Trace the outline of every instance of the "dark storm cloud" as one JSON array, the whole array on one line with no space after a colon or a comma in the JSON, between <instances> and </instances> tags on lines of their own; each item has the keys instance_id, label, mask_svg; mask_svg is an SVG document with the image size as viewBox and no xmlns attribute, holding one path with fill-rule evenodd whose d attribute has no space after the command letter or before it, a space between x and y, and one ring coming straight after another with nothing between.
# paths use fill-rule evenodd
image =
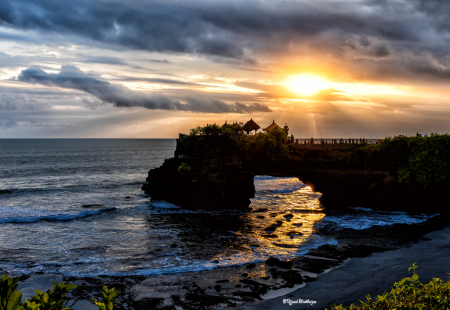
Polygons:
<instances>
[{"instance_id":1,"label":"dark storm cloud","mask_svg":"<svg viewBox=\"0 0 450 310\"><path fill-rule=\"evenodd\" d=\"M450 21L448 14L450 7L449 1L427 0L407 0L385 1L374 0L348 1L270 1L256 0L240 1L236 0L224 1L149 1L81 0L69 3L57 0L2 0L0 6L0 24L7 25L13 29L36 30L47 35L56 34L58 40L71 40L80 44L92 45L97 43L110 48L140 50L176 53L191 53L204 55L215 61L223 61L231 66L233 61L252 67L259 67L261 55L278 55L290 52L293 45L310 44L318 55L327 55L350 67L353 62L364 59L368 62L389 62L388 66L381 66L366 75L381 77L389 76L393 71L408 78L414 73L415 65L425 53L430 53L440 62L450 53ZM355 68L355 75L364 75L365 67ZM431 70L435 69L435 63L426 63ZM113 59L102 58L107 62L118 62ZM438 80L442 76L438 74L434 77Z\"/></svg>"},{"instance_id":2,"label":"dark storm cloud","mask_svg":"<svg viewBox=\"0 0 450 310\"><path fill-rule=\"evenodd\" d=\"M255 103L256 104L247 105L236 102L235 104L228 104L222 101L211 98L206 99L189 97L186 99L186 103L172 100L162 94L156 93L147 93L131 90L124 86L101 80L95 75L86 74L76 67L72 66L63 66L61 70L58 74L51 74L46 72L39 68L30 68L22 71L17 80L22 82L82 91L92 95L103 103L110 103L118 107L141 107L153 110L157 109L162 110L174 110L207 113L236 113L259 112L268 112L271 110L263 105Z\"/></svg>"},{"instance_id":3,"label":"dark storm cloud","mask_svg":"<svg viewBox=\"0 0 450 310\"><path fill-rule=\"evenodd\" d=\"M5 0L0 8L0 17L4 22L16 27L26 29L35 29L80 35L100 42L117 44L132 49L194 53L231 57L243 57L246 49L258 48L262 46L259 41L289 44L294 39L301 39L318 35L327 31L372 35L378 35L399 40L413 40L417 38L414 29L405 28L405 20L396 18L409 6L401 7L401 2L396 6L385 3L378 5L354 1L338 3L323 2L313 5L307 2L285 1L275 1L271 3L257 0L245 1L210 2L204 1L181 2L167 1L130 1L126 2L81 0L70 4L56 0L43 1L33 0ZM267 48L278 48L275 44Z\"/></svg>"}]
</instances>

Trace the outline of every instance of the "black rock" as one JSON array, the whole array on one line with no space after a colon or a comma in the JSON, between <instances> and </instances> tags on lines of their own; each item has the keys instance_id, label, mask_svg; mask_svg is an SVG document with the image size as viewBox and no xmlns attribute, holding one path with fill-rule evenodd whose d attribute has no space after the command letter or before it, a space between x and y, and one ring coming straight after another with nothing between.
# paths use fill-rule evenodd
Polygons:
<instances>
[{"instance_id":1,"label":"black rock","mask_svg":"<svg viewBox=\"0 0 450 310\"><path fill-rule=\"evenodd\" d=\"M124 197L127 199L131 199L131 197L129 196Z\"/></svg>"},{"instance_id":2,"label":"black rock","mask_svg":"<svg viewBox=\"0 0 450 310\"><path fill-rule=\"evenodd\" d=\"M271 257L265 261L265 265L266 264L270 266L275 266L278 262L279 264L280 260L276 258L272 257Z\"/></svg>"},{"instance_id":3,"label":"black rock","mask_svg":"<svg viewBox=\"0 0 450 310\"><path fill-rule=\"evenodd\" d=\"M266 217L262 216L257 216L258 219L264 219Z\"/></svg>"},{"instance_id":4,"label":"black rock","mask_svg":"<svg viewBox=\"0 0 450 310\"><path fill-rule=\"evenodd\" d=\"M170 245L173 249L174 248L178 247L178 244L174 243Z\"/></svg>"},{"instance_id":5,"label":"black rock","mask_svg":"<svg viewBox=\"0 0 450 310\"><path fill-rule=\"evenodd\" d=\"M288 220L292 219L294 216L292 214L288 214L283 217L286 218Z\"/></svg>"},{"instance_id":6,"label":"black rock","mask_svg":"<svg viewBox=\"0 0 450 310\"><path fill-rule=\"evenodd\" d=\"M216 283L222 283L231 282L227 279L223 279L225 280L217 280Z\"/></svg>"},{"instance_id":7,"label":"black rock","mask_svg":"<svg viewBox=\"0 0 450 310\"><path fill-rule=\"evenodd\" d=\"M218 264L220 262L217 260L212 261L213 263Z\"/></svg>"},{"instance_id":8,"label":"black rock","mask_svg":"<svg viewBox=\"0 0 450 310\"><path fill-rule=\"evenodd\" d=\"M292 236L301 236L304 234L301 232L296 231L293 231L289 232L285 235Z\"/></svg>"},{"instance_id":9,"label":"black rock","mask_svg":"<svg viewBox=\"0 0 450 310\"><path fill-rule=\"evenodd\" d=\"M86 208L98 208L103 207L102 205L98 204L84 204L86 205L82 205L81 207Z\"/></svg>"},{"instance_id":10,"label":"black rock","mask_svg":"<svg viewBox=\"0 0 450 310\"><path fill-rule=\"evenodd\" d=\"M251 264L246 265L246 269L252 269L256 267L256 264L255 263L251 263Z\"/></svg>"},{"instance_id":11,"label":"black rock","mask_svg":"<svg viewBox=\"0 0 450 310\"><path fill-rule=\"evenodd\" d=\"M292 269L293 264L292 261L280 261L276 263L276 266L280 268L287 269Z\"/></svg>"},{"instance_id":12,"label":"black rock","mask_svg":"<svg viewBox=\"0 0 450 310\"><path fill-rule=\"evenodd\" d=\"M241 284L238 284L234 286L237 288L241 288L242 287Z\"/></svg>"},{"instance_id":13,"label":"black rock","mask_svg":"<svg viewBox=\"0 0 450 310\"><path fill-rule=\"evenodd\" d=\"M242 276L244 277L248 277L248 273L243 273Z\"/></svg>"},{"instance_id":14,"label":"black rock","mask_svg":"<svg viewBox=\"0 0 450 310\"><path fill-rule=\"evenodd\" d=\"M221 290L221 286L220 285L216 285L215 287L214 285L214 289L218 292L222 291Z\"/></svg>"},{"instance_id":15,"label":"black rock","mask_svg":"<svg viewBox=\"0 0 450 310\"><path fill-rule=\"evenodd\" d=\"M275 238L279 237L275 234L265 234L260 236L263 236L261 237L270 238Z\"/></svg>"},{"instance_id":16,"label":"black rock","mask_svg":"<svg viewBox=\"0 0 450 310\"><path fill-rule=\"evenodd\" d=\"M287 283L292 285L297 284L301 284L304 282L302 277L297 271L293 270L289 270L289 271L284 272L280 275Z\"/></svg>"},{"instance_id":17,"label":"black rock","mask_svg":"<svg viewBox=\"0 0 450 310\"><path fill-rule=\"evenodd\" d=\"M266 227L264 230L267 232L274 232L277 228L277 226L271 226L273 225Z\"/></svg>"}]
</instances>

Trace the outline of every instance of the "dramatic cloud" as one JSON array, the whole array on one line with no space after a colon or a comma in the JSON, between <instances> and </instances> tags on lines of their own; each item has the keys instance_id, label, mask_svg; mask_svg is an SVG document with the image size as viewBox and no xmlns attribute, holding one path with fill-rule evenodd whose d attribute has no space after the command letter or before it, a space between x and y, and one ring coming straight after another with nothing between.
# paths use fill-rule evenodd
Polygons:
<instances>
[{"instance_id":1,"label":"dramatic cloud","mask_svg":"<svg viewBox=\"0 0 450 310\"><path fill-rule=\"evenodd\" d=\"M214 2L204 0L183 2L173 0L159 1L103 1L81 0L69 4L56 0L3 0L0 6L0 23L12 29L35 30L48 34L60 35L59 39L87 45L106 44L113 48L204 55L218 61L233 60L251 67L259 67L268 57L286 54L299 55L309 49L315 55L337 61L360 77L362 72L373 69L365 76L375 78L385 77L390 75L408 77L417 73L417 63L423 64L419 72L426 71L436 79L447 78L441 72L448 69L450 46L450 23L447 18L450 5L444 1L430 0L425 1L411 0L377 1L373 0L345 1L265 1L261 0ZM85 61L122 65L124 61L108 57L93 57ZM384 61L377 70L370 68L370 62ZM169 63L164 60L149 60L149 62ZM422 62L425 57L432 57L433 61ZM361 60L367 61L361 65Z\"/></svg>"},{"instance_id":2,"label":"dramatic cloud","mask_svg":"<svg viewBox=\"0 0 450 310\"><path fill-rule=\"evenodd\" d=\"M176 0L80 0L68 3L60 0L0 0L0 129L8 128L8 136L42 136L137 137L173 137L196 125L227 120L245 121L251 117L261 123L288 123L295 136L358 134L375 137L422 131L450 132L447 120L450 113L448 84L450 80L450 2L445 0L273 0L182 1ZM301 74L317 76L327 82L315 90L314 85L289 83Z\"/></svg>"},{"instance_id":3,"label":"dramatic cloud","mask_svg":"<svg viewBox=\"0 0 450 310\"><path fill-rule=\"evenodd\" d=\"M178 101L173 101L162 94L156 93L147 93L131 90L124 86L101 80L92 75L86 74L78 68L74 66L63 66L61 70L58 74L51 74L46 72L39 68L30 68L22 71L17 80L22 82L38 84L53 87L57 87L82 91L92 95L104 103L110 103L117 107L141 107L152 110L175 110L208 113L236 113L259 112L267 112L272 111L267 107L257 103L251 105L247 105L236 102L235 104L229 104L212 98L204 99L187 97L187 103L181 103ZM92 108L92 103L88 105Z\"/></svg>"}]
</instances>

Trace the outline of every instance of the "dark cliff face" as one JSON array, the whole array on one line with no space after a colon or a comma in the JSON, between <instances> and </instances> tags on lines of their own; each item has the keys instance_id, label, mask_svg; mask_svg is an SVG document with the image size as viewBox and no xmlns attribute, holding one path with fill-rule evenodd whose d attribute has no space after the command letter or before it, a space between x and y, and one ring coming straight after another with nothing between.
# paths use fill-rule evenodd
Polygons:
<instances>
[{"instance_id":1,"label":"dark cliff face","mask_svg":"<svg viewBox=\"0 0 450 310\"><path fill-rule=\"evenodd\" d=\"M386 157L379 154L370 157L359 144L342 145L292 145L293 153L288 167L285 173L297 176L303 182L311 186L314 191L322 192L321 202L326 209L354 206L388 210L396 210L414 212L433 212L448 213L447 207L450 203L450 184L437 185L432 189L426 189L420 184L416 182L399 182L395 172L398 167L393 167Z\"/></svg>"},{"instance_id":2,"label":"dark cliff face","mask_svg":"<svg viewBox=\"0 0 450 310\"><path fill-rule=\"evenodd\" d=\"M203 144L198 144L190 140L177 141L177 149L174 158L167 159L161 167L150 170L147 180L148 184L143 185L143 189L153 200L162 200L188 208L204 208L208 209L227 208L247 208L250 204L250 198L254 197L255 191L253 180L254 174L246 169L232 147L233 143L227 138L222 141L214 141L214 149L205 149Z\"/></svg>"},{"instance_id":3,"label":"dark cliff face","mask_svg":"<svg viewBox=\"0 0 450 310\"><path fill-rule=\"evenodd\" d=\"M254 175L290 176L297 177L316 191L322 193L321 202L325 208L334 208L354 206L393 210L442 212L443 208L450 203L447 193L450 192L450 186L443 185L432 190L426 190L418 183L400 183L384 157L368 157L359 144L345 145L291 145L292 152L290 160L262 168L254 160L242 160L235 140L224 137L218 139L209 137L203 140L198 137L178 140L174 158L167 159L161 167L149 171L149 175L143 189L152 199L168 201L177 205L190 208L247 208L255 192L253 181ZM177 169L184 163L185 169Z\"/></svg>"},{"instance_id":4,"label":"dark cliff face","mask_svg":"<svg viewBox=\"0 0 450 310\"><path fill-rule=\"evenodd\" d=\"M292 145L293 153L291 157L291 173L299 177L300 180L311 186L314 191L322 192L321 202L328 207L351 206L368 206L370 203L365 199L367 192L371 187L389 177L390 173L387 162L381 158L368 159L366 155L362 150L359 144L334 144L330 145Z\"/></svg>"}]
</instances>

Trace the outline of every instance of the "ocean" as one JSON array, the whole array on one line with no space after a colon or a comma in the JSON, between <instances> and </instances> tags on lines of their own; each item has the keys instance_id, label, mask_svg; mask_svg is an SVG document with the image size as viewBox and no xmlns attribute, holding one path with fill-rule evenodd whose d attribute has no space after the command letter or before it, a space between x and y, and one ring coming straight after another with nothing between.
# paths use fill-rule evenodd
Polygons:
<instances>
[{"instance_id":1,"label":"ocean","mask_svg":"<svg viewBox=\"0 0 450 310\"><path fill-rule=\"evenodd\" d=\"M173 156L176 144L175 139L0 139L0 271L4 274L57 273L68 276L129 275L149 275L198 271L263 261L271 256L286 259L305 254L311 249L327 244L339 244L330 234L321 234L321 229L334 230L346 229L363 230L376 225L387 226L399 223L413 224L425 221L430 215L410 215L404 212L375 211L367 208L355 208L346 213L326 213L319 202L320 195L296 178L255 176L256 195L247 211L230 209L217 211L195 209L187 210L163 201L154 201L141 190L149 169L160 166L165 159Z\"/></svg>"}]
</instances>

